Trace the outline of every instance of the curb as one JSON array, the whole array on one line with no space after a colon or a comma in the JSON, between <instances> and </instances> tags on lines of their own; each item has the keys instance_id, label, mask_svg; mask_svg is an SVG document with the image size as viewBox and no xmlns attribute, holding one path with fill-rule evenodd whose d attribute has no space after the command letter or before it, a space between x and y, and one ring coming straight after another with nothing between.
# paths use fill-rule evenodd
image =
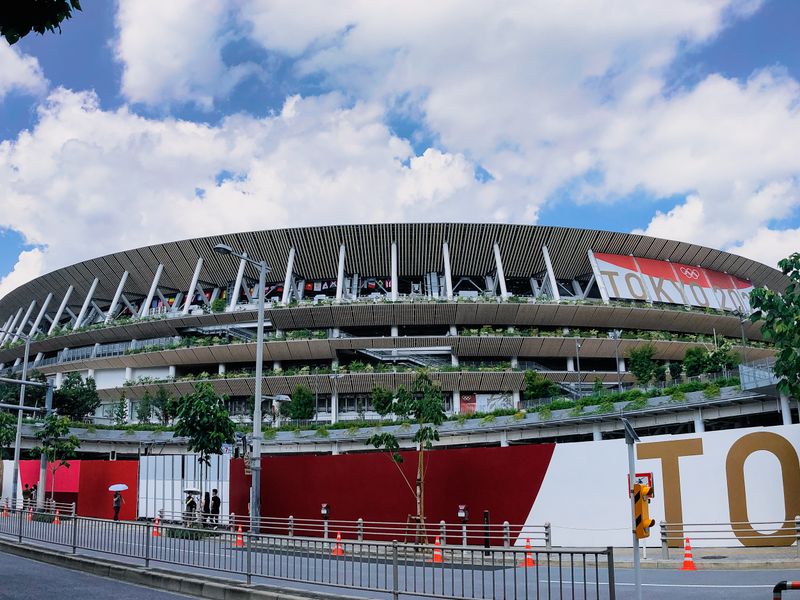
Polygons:
<instances>
[{"instance_id":1,"label":"curb","mask_svg":"<svg viewBox=\"0 0 800 600\"><path fill-rule=\"evenodd\" d=\"M17 544L4 540L0 540L0 550L7 553L49 564L154 589L214 600L364 600L355 596L325 594L311 591L291 590L261 584L252 585L191 573L179 575L157 569L141 567L107 560L67 554L26 544Z\"/></svg>"}]
</instances>

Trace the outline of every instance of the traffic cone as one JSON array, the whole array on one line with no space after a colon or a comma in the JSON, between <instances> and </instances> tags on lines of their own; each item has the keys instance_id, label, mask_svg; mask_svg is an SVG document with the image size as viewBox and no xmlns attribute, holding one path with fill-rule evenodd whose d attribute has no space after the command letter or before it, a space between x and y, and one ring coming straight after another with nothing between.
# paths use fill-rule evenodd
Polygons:
<instances>
[{"instance_id":1,"label":"traffic cone","mask_svg":"<svg viewBox=\"0 0 800 600\"><path fill-rule=\"evenodd\" d=\"M696 569L691 550L690 539L687 537L685 540L685 547L684 560L683 565L681 569L683 571L696 571Z\"/></svg>"},{"instance_id":2,"label":"traffic cone","mask_svg":"<svg viewBox=\"0 0 800 600\"><path fill-rule=\"evenodd\" d=\"M518 566L525 567L534 567L535 563L531 549L530 539L528 537L526 540L525 551L526 549L525 557L519 564Z\"/></svg>"},{"instance_id":3,"label":"traffic cone","mask_svg":"<svg viewBox=\"0 0 800 600\"><path fill-rule=\"evenodd\" d=\"M55 518L53 522L54 525L61 525L59 514L60 514L58 509L57 509L55 514Z\"/></svg>"},{"instance_id":4,"label":"traffic cone","mask_svg":"<svg viewBox=\"0 0 800 600\"><path fill-rule=\"evenodd\" d=\"M29 507L27 517L27 521L31 522L32 520L33 522L33 511L32 507Z\"/></svg>"},{"instance_id":5,"label":"traffic cone","mask_svg":"<svg viewBox=\"0 0 800 600\"><path fill-rule=\"evenodd\" d=\"M345 554L341 542L341 533L337 531L337 535L335 547L332 550L332 556L344 556Z\"/></svg>"},{"instance_id":6,"label":"traffic cone","mask_svg":"<svg viewBox=\"0 0 800 600\"><path fill-rule=\"evenodd\" d=\"M443 558L442 551L440 545L440 539L438 536L435 538L435 542L433 554L433 559L429 562L436 563L444 563Z\"/></svg>"},{"instance_id":7,"label":"traffic cone","mask_svg":"<svg viewBox=\"0 0 800 600\"><path fill-rule=\"evenodd\" d=\"M244 547L243 534L242 526L240 524L238 527L236 539L234 546L235 547L240 548Z\"/></svg>"},{"instance_id":8,"label":"traffic cone","mask_svg":"<svg viewBox=\"0 0 800 600\"><path fill-rule=\"evenodd\" d=\"M160 522L158 516L156 516L152 535L154 537L160 537L161 535L159 530L159 526Z\"/></svg>"}]
</instances>

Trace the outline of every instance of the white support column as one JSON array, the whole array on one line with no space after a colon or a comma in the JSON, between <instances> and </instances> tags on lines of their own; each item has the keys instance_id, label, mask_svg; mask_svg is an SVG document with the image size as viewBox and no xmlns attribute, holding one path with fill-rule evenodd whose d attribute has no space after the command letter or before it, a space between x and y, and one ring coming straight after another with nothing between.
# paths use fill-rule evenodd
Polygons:
<instances>
[{"instance_id":1,"label":"white support column","mask_svg":"<svg viewBox=\"0 0 800 600\"><path fill-rule=\"evenodd\" d=\"M163 264L159 264L156 271L147 296L140 309L139 316L141 319L148 315L152 301L156 291L163 269Z\"/></svg>"},{"instance_id":2,"label":"white support column","mask_svg":"<svg viewBox=\"0 0 800 600\"><path fill-rule=\"evenodd\" d=\"M94 379L95 377L95 369L90 368L88 369L87 370L87 374L86 379L90 379L88 378Z\"/></svg>"},{"instance_id":3,"label":"white support column","mask_svg":"<svg viewBox=\"0 0 800 600\"><path fill-rule=\"evenodd\" d=\"M36 304L36 300L33 300L26 311L18 327L12 340L12 343L18 341L20 334L22 334L25 327L29 320L34 308Z\"/></svg>"},{"instance_id":4,"label":"white support column","mask_svg":"<svg viewBox=\"0 0 800 600\"><path fill-rule=\"evenodd\" d=\"M509 445L507 434L507 430L504 430L500 431L500 447L503 448L508 447Z\"/></svg>"},{"instance_id":5,"label":"white support column","mask_svg":"<svg viewBox=\"0 0 800 600\"><path fill-rule=\"evenodd\" d=\"M176 366L174 365L169 365L168 368L168 377L173 380L176 376Z\"/></svg>"},{"instance_id":6,"label":"white support column","mask_svg":"<svg viewBox=\"0 0 800 600\"><path fill-rule=\"evenodd\" d=\"M705 427L703 418L702 413L700 409L699 409L694 413L693 418L695 433L701 433L705 432Z\"/></svg>"},{"instance_id":7,"label":"white support column","mask_svg":"<svg viewBox=\"0 0 800 600\"><path fill-rule=\"evenodd\" d=\"M513 408L517 410L519 409L521 399L521 395L519 390L513 390L512 393L512 400Z\"/></svg>"},{"instance_id":8,"label":"white support column","mask_svg":"<svg viewBox=\"0 0 800 600\"><path fill-rule=\"evenodd\" d=\"M442 252L444 267L446 294L448 300L453 300L454 294L453 289L451 265L448 242L444 242L442 246Z\"/></svg>"},{"instance_id":9,"label":"white support column","mask_svg":"<svg viewBox=\"0 0 800 600\"><path fill-rule=\"evenodd\" d=\"M501 294L500 294L502 298L507 298L508 294L504 274L501 256L499 246L496 241L493 245L494 254L496 266L498 282L499 282Z\"/></svg>"},{"instance_id":10,"label":"white support column","mask_svg":"<svg viewBox=\"0 0 800 600\"><path fill-rule=\"evenodd\" d=\"M219 363L218 366L218 374L223 375L226 373L226 364L224 363Z\"/></svg>"},{"instance_id":11,"label":"white support column","mask_svg":"<svg viewBox=\"0 0 800 600\"><path fill-rule=\"evenodd\" d=\"M453 352L451 352L451 366L455 367L459 366L459 359L457 354Z\"/></svg>"},{"instance_id":12,"label":"white support column","mask_svg":"<svg viewBox=\"0 0 800 600\"><path fill-rule=\"evenodd\" d=\"M227 312L233 312L241 292L242 281L245 268L247 261L242 257L238 269L234 287L231 296L230 301L226 309ZM243 257L247 257L247 253L243 253Z\"/></svg>"},{"instance_id":13,"label":"white support column","mask_svg":"<svg viewBox=\"0 0 800 600\"><path fill-rule=\"evenodd\" d=\"M132 381L133 379L133 368L131 367L126 367L125 370L125 381Z\"/></svg>"},{"instance_id":14,"label":"white support column","mask_svg":"<svg viewBox=\"0 0 800 600\"><path fill-rule=\"evenodd\" d=\"M588 251L588 257L592 268L599 292L600 292L602 300L605 304L609 304L610 298L595 257L593 252L590 248ZM587 292L589 286L587 286Z\"/></svg>"},{"instance_id":15,"label":"white support column","mask_svg":"<svg viewBox=\"0 0 800 600\"><path fill-rule=\"evenodd\" d=\"M203 263L203 257L198 257L195 269L187 292L182 314L188 314L193 300L197 292L197 287Z\"/></svg>"},{"instance_id":16,"label":"white support column","mask_svg":"<svg viewBox=\"0 0 800 600\"><path fill-rule=\"evenodd\" d=\"M345 260L346 252L344 243L340 243L339 254L337 275L336 302L340 302L343 298L344 286L344 278Z\"/></svg>"},{"instance_id":17,"label":"white support column","mask_svg":"<svg viewBox=\"0 0 800 600\"><path fill-rule=\"evenodd\" d=\"M338 391L334 386L334 391L332 391L331 398L331 424L336 424L338 421Z\"/></svg>"},{"instance_id":18,"label":"white support column","mask_svg":"<svg viewBox=\"0 0 800 600\"><path fill-rule=\"evenodd\" d=\"M398 287L399 286L398 279L398 250L396 241L393 241L391 245L391 284L392 288L391 293L391 301L398 301L399 290Z\"/></svg>"},{"instance_id":19,"label":"white support column","mask_svg":"<svg viewBox=\"0 0 800 600\"><path fill-rule=\"evenodd\" d=\"M602 434L599 422L592 424L592 437L593 441L597 442L602 441Z\"/></svg>"},{"instance_id":20,"label":"white support column","mask_svg":"<svg viewBox=\"0 0 800 600\"><path fill-rule=\"evenodd\" d=\"M10 338L14 335L10 332L13 332L18 322L21 317L23 308L19 307L10 325L6 331L2 333L2 337L0 339L0 345L3 345L5 342L10 340Z\"/></svg>"},{"instance_id":21,"label":"white support column","mask_svg":"<svg viewBox=\"0 0 800 600\"><path fill-rule=\"evenodd\" d=\"M550 284L553 299L557 301L560 300L560 295L557 282L547 246L542 246L542 251L545 262L547 272L548 280Z\"/></svg>"},{"instance_id":22,"label":"white support column","mask_svg":"<svg viewBox=\"0 0 800 600\"><path fill-rule=\"evenodd\" d=\"M92 299L98 283L98 278L94 278L89 290L78 315L73 326L73 331L79 328L85 316L89 305Z\"/></svg>"},{"instance_id":23,"label":"white support column","mask_svg":"<svg viewBox=\"0 0 800 600\"><path fill-rule=\"evenodd\" d=\"M3 330L0 334L0 344L2 344L3 337L8 334L4 333L7 331L10 331L10 326L13 319L13 312L8 318L6 322L4 323L2 328Z\"/></svg>"},{"instance_id":24,"label":"white support column","mask_svg":"<svg viewBox=\"0 0 800 600\"><path fill-rule=\"evenodd\" d=\"M785 393L781 392L779 396L780 406L782 417L782 421L783 425L791 425L792 423L791 413L789 401L789 397Z\"/></svg>"},{"instance_id":25,"label":"white support column","mask_svg":"<svg viewBox=\"0 0 800 600\"><path fill-rule=\"evenodd\" d=\"M570 356L571 357L567 357L567 371L571 372L575 371L575 369L574 358Z\"/></svg>"},{"instance_id":26,"label":"white support column","mask_svg":"<svg viewBox=\"0 0 800 600\"><path fill-rule=\"evenodd\" d=\"M510 364L512 368L519 368L519 361L518 356L512 356L510 359Z\"/></svg>"},{"instance_id":27,"label":"white support column","mask_svg":"<svg viewBox=\"0 0 800 600\"><path fill-rule=\"evenodd\" d=\"M105 323L108 324L113 319L122 294L129 275L127 270L123 272L123 273L105 318Z\"/></svg>"},{"instance_id":28,"label":"white support column","mask_svg":"<svg viewBox=\"0 0 800 600\"><path fill-rule=\"evenodd\" d=\"M293 276L293 266L295 255L295 247L290 247L285 275L281 304L285 305L288 304L291 296L291 291Z\"/></svg>"},{"instance_id":29,"label":"white support column","mask_svg":"<svg viewBox=\"0 0 800 600\"><path fill-rule=\"evenodd\" d=\"M391 328L390 333L391 337L398 337L399 335L399 326L395 325L392 325Z\"/></svg>"},{"instance_id":30,"label":"white support column","mask_svg":"<svg viewBox=\"0 0 800 600\"><path fill-rule=\"evenodd\" d=\"M460 414L461 403L460 400L460 390L454 390L452 394L452 414L457 415L455 414Z\"/></svg>"},{"instance_id":31,"label":"white support column","mask_svg":"<svg viewBox=\"0 0 800 600\"><path fill-rule=\"evenodd\" d=\"M55 375L54 387L57 389L61 387L63 380L63 372L57 372Z\"/></svg>"},{"instance_id":32,"label":"white support column","mask_svg":"<svg viewBox=\"0 0 800 600\"><path fill-rule=\"evenodd\" d=\"M624 357L619 357L618 364L618 368L620 373L625 373L626 371L626 366Z\"/></svg>"}]
</instances>

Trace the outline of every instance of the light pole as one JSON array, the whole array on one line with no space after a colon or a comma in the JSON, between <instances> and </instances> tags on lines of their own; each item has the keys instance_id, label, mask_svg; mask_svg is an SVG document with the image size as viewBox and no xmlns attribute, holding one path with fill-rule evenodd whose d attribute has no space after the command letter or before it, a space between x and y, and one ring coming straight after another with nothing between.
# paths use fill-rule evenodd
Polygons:
<instances>
[{"instance_id":1,"label":"light pole","mask_svg":"<svg viewBox=\"0 0 800 600\"><path fill-rule=\"evenodd\" d=\"M231 247L224 244L219 244L214 247L214 251L221 254L234 256L259 268L258 315L254 407L253 416L253 431L252 435L253 453L251 460L252 484L251 490L250 525L250 532L258 533L260 521L260 507L261 435L262 415L261 411L264 333L264 325L266 274L271 270L264 261L257 261L248 257L243 253L235 252Z\"/></svg>"},{"instance_id":2,"label":"light pole","mask_svg":"<svg viewBox=\"0 0 800 600\"><path fill-rule=\"evenodd\" d=\"M616 370L617 376L618 392L622 392L621 376L620 369L619 357L618 353L622 330L613 330L608 333L608 337L616 341L615 348L615 352Z\"/></svg>"},{"instance_id":3,"label":"light pole","mask_svg":"<svg viewBox=\"0 0 800 600\"><path fill-rule=\"evenodd\" d=\"M579 339L576 339L575 343L576 349L577 368L578 378L578 400L582 395L582 384L581 377L580 356L580 352L581 344Z\"/></svg>"},{"instance_id":4,"label":"light pole","mask_svg":"<svg viewBox=\"0 0 800 600\"><path fill-rule=\"evenodd\" d=\"M19 396L19 407L17 411L17 424L15 440L13 464L12 493L12 506L16 506L19 475L19 467L21 447L21 436L24 404L26 387L27 373L31 336L20 333L15 334L4 329L0 328L0 332L8 333L23 338L25 342L23 364Z\"/></svg>"}]
</instances>

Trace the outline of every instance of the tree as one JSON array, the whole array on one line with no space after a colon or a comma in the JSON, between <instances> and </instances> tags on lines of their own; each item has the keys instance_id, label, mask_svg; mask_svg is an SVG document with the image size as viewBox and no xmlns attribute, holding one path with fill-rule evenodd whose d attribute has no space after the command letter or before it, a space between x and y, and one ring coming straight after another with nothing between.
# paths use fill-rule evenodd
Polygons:
<instances>
[{"instance_id":1,"label":"tree","mask_svg":"<svg viewBox=\"0 0 800 600\"><path fill-rule=\"evenodd\" d=\"M96 389L95 380L89 376L84 380L79 373L73 372L66 375L60 388L55 391L53 401L54 407L60 415L68 417L74 421L80 421L99 407L101 402Z\"/></svg>"},{"instance_id":2,"label":"tree","mask_svg":"<svg viewBox=\"0 0 800 600\"><path fill-rule=\"evenodd\" d=\"M732 351L730 342L723 340L715 349L709 352L706 357L706 361L704 373L718 373L727 370L735 369L738 364L739 359L737 354Z\"/></svg>"},{"instance_id":3,"label":"tree","mask_svg":"<svg viewBox=\"0 0 800 600\"><path fill-rule=\"evenodd\" d=\"M691 347L686 350L683 362L683 366L687 377L692 377L697 376L705 372L708 362L708 351L701 347Z\"/></svg>"},{"instance_id":4,"label":"tree","mask_svg":"<svg viewBox=\"0 0 800 600\"><path fill-rule=\"evenodd\" d=\"M32 449L32 453L36 456L44 456L49 465L51 472L52 484L51 501L54 494L56 473L61 467L70 468L69 460L76 456L76 451L80 446L80 442L76 436L69 435L69 418L50 413L44 420L43 426L36 434L40 444Z\"/></svg>"},{"instance_id":5,"label":"tree","mask_svg":"<svg viewBox=\"0 0 800 600\"><path fill-rule=\"evenodd\" d=\"M291 395L291 400L288 404L288 415L291 419L306 420L313 419L316 411L316 407L314 395L312 391L308 386L302 385L297 385Z\"/></svg>"},{"instance_id":6,"label":"tree","mask_svg":"<svg viewBox=\"0 0 800 600\"><path fill-rule=\"evenodd\" d=\"M136 418L139 423L148 423L151 421L153 414L153 406L152 397L149 392L145 392L136 404Z\"/></svg>"},{"instance_id":7,"label":"tree","mask_svg":"<svg viewBox=\"0 0 800 600\"><path fill-rule=\"evenodd\" d=\"M377 386L373 388L371 396L373 407L377 413L383 417L392 412L392 407L394 399L394 393L390 390L384 387Z\"/></svg>"},{"instance_id":8,"label":"tree","mask_svg":"<svg viewBox=\"0 0 800 600\"><path fill-rule=\"evenodd\" d=\"M112 416L115 425L123 425L127 422L128 414L127 399L123 390L118 401L114 405Z\"/></svg>"},{"instance_id":9,"label":"tree","mask_svg":"<svg viewBox=\"0 0 800 600\"><path fill-rule=\"evenodd\" d=\"M16 435L16 424L17 420L15 415L9 412L0 412L0 450L10 446L15 441Z\"/></svg>"},{"instance_id":10,"label":"tree","mask_svg":"<svg viewBox=\"0 0 800 600\"><path fill-rule=\"evenodd\" d=\"M162 425L167 426L174 420L177 415L178 407L178 401L162 386L158 386L155 395L150 399L153 413Z\"/></svg>"},{"instance_id":11,"label":"tree","mask_svg":"<svg viewBox=\"0 0 800 600\"><path fill-rule=\"evenodd\" d=\"M656 363L652 360L656 350L652 344L646 344L637 347L631 348L628 353L628 369L634 376L640 385L647 385L655 375Z\"/></svg>"},{"instance_id":12,"label":"tree","mask_svg":"<svg viewBox=\"0 0 800 600\"><path fill-rule=\"evenodd\" d=\"M667 369L666 365L660 364L655 364L653 371L653 377L656 382L661 383L666 382L666 377Z\"/></svg>"},{"instance_id":13,"label":"tree","mask_svg":"<svg viewBox=\"0 0 800 600\"><path fill-rule=\"evenodd\" d=\"M391 433L378 433L368 438L367 443L378 449L384 448L390 455L415 498L417 514L418 533L424 537L424 503L425 451L433 448L433 442L439 440L438 426L442 424L446 417L443 407L443 395L439 385L434 383L424 370L417 374L410 392L401 386L396 393L396 398L389 410L399 417L413 420L417 425L417 430L413 438L417 451L417 469L416 484L413 488L398 464L403 462L397 437Z\"/></svg>"},{"instance_id":14,"label":"tree","mask_svg":"<svg viewBox=\"0 0 800 600\"><path fill-rule=\"evenodd\" d=\"M683 364L680 362L670 362L668 366L669 373L672 380L675 381L679 379L683 370Z\"/></svg>"},{"instance_id":15,"label":"tree","mask_svg":"<svg viewBox=\"0 0 800 600\"><path fill-rule=\"evenodd\" d=\"M210 455L222 453L222 444L233 443L235 436L235 426L225 406L226 397L219 397L210 382L201 382L196 384L194 392L182 397L179 402L176 427L174 432L175 436L188 437L188 449L200 455L199 461L208 467L210 463Z\"/></svg>"},{"instance_id":16,"label":"tree","mask_svg":"<svg viewBox=\"0 0 800 600\"><path fill-rule=\"evenodd\" d=\"M790 283L782 293L762 288L752 291L750 298L751 305L755 310L751 316L752 323L761 322L761 330L765 339L772 342L778 350L773 369L776 376L779 380L777 387L779 392L800 399L800 253L796 252L790 256L779 261L778 265L783 273L790 279Z\"/></svg>"},{"instance_id":17,"label":"tree","mask_svg":"<svg viewBox=\"0 0 800 600\"><path fill-rule=\"evenodd\" d=\"M558 395L559 389L557 385L546 378L536 371L529 370L524 373L524 382L523 397L527 400L553 397Z\"/></svg>"},{"instance_id":18,"label":"tree","mask_svg":"<svg viewBox=\"0 0 800 600\"><path fill-rule=\"evenodd\" d=\"M0 3L0 35L6 38L9 44L13 44L32 31L43 34L47 31L53 32L57 29L61 31L60 25L63 21L72 17L73 11L81 11L80 0L25 0L23 1L7 1Z\"/></svg>"}]
</instances>

